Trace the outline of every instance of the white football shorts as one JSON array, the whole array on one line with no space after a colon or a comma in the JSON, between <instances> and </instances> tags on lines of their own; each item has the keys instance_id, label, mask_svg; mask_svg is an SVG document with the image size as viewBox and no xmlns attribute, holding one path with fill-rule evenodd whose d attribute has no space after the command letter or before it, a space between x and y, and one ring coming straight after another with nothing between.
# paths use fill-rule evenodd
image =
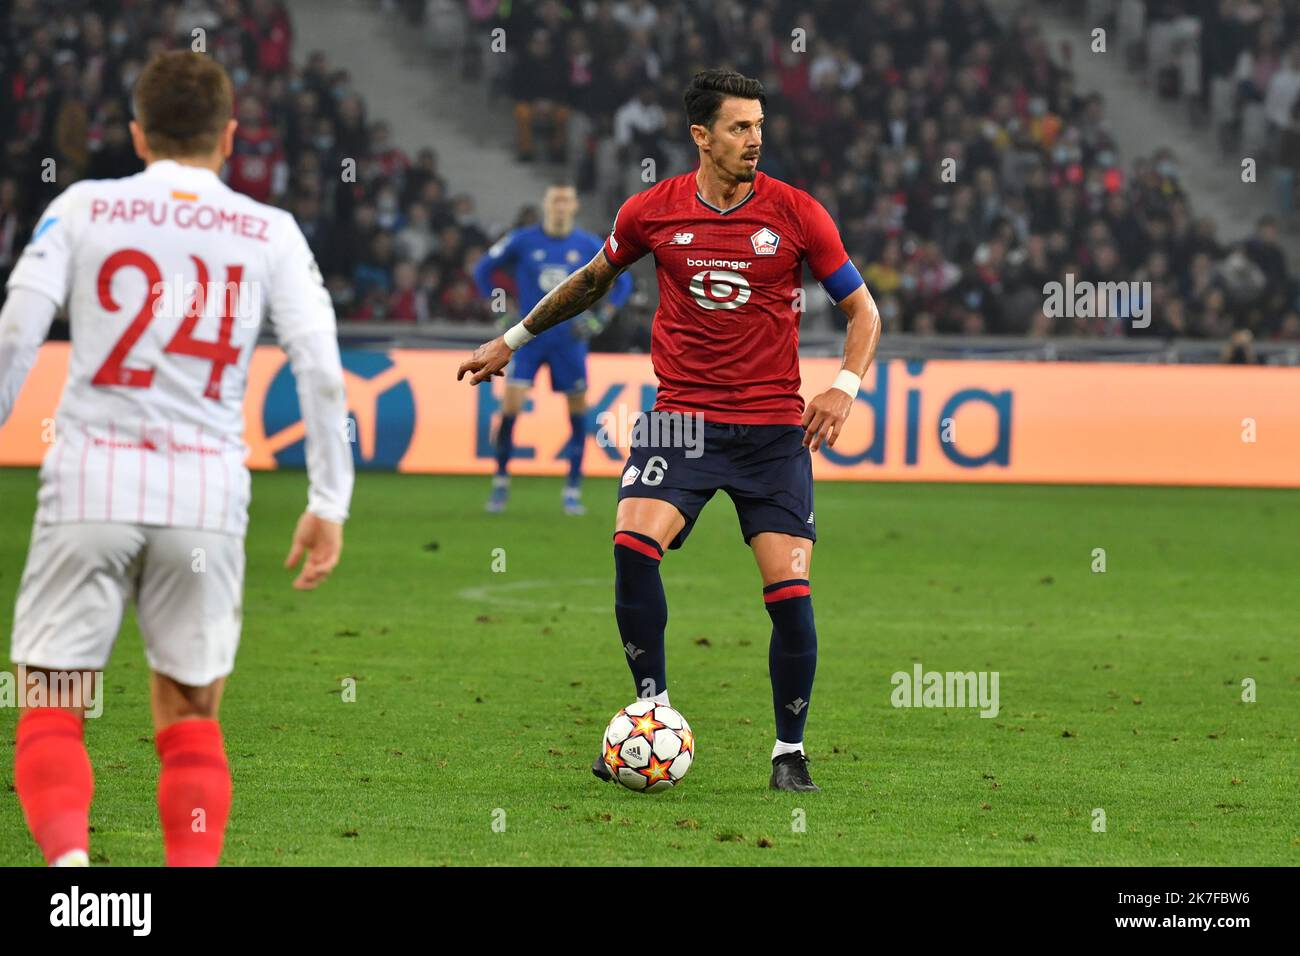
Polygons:
<instances>
[{"instance_id":1,"label":"white football shorts","mask_svg":"<svg viewBox=\"0 0 1300 956\"><path fill-rule=\"evenodd\" d=\"M232 672L241 632L245 557L243 536L193 529L105 522L39 523L34 525L29 552L16 603L11 649L13 663L54 670L102 670L108 664L128 600L133 600L150 668L187 686L205 686Z\"/></svg>"}]
</instances>

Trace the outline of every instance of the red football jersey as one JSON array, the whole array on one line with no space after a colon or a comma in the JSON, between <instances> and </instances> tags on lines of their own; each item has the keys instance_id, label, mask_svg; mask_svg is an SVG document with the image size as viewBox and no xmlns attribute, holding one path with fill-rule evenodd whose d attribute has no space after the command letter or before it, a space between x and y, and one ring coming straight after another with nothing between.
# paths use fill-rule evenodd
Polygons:
<instances>
[{"instance_id":1,"label":"red football jersey","mask_svg":"<svg viewBox=\"0 0 1300 956\"><path fill-rule=\"evenodd\" d=\"M649 252L655 256L660 299L652 330L651 360L660 384L655 410L703 413L706 421L743 424L800 424L803 412L798 357L799 294L804 260L837 302L862 283L825 208L806 192L758 172L748 198L724 212L708 204L697 192L695 171L668 179L624 201L604 246L605 256L617 267L626 267Z\"/></svg>"}]
</instances>

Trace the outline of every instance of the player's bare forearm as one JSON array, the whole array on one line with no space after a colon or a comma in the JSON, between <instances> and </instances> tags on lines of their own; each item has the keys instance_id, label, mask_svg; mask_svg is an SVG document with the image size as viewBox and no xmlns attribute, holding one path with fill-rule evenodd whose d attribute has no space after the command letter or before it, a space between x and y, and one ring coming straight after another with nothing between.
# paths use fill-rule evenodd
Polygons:
<instances>
[{"instance_id":1,"label":"player's bare forearm","mask_svg":"<svg viewBox=\"0 0 1300 956\"><path fill-rule=\"evenodd\" d=\"M587 264L570 275L546 295L530 312L524 319L524 327L535 336L589 309L607 294L621 271L608 261L602 248Z\"/></svg>"},{"instance_id":2,"label":"player's bare forearm","mask_svg":"<svg viewBox=\"0 0 1300 956\"><path fill-rule=\"evenodd\" d=\"M876 354L881 333L881 319L876 303L864 284L838 304L845 313L848 321L844 352L843 368L855 374L860 378L865 376Z\"/></svg>"},{"instance_id":3,"label":"player's bare forearm","mask_svg":"<svg viewBox=\"0 0 1300 956\"><path fill-rule=\"evenodd\" d=\"M622 270L616 267L607 260L602 249L584 266L572 274L548 293L530 312L523 322L524 329L535 336L589 309L607 293ZM468 360L459 367L457 381L461 380L467 373L471 373L470 384L476 385L502 374L514 351L503 335L479 347Z\"/></svg>"},{"instance_id":4,"label":"player's bare forearm","mask_svg":"<svg viewBox=\"0 0 1300 956\"><path fill-rule=\"evenodd\" d=\"M837 383L811 400L806 407L802 422L805 429L804 445L817 452L823 442L833 447L852 409L855 397L851 392L857 388L851 377L860 379L865 375L876 353L881 332L881 321L875 302L866 286L862 285L838 304L848 318L848 323L841 376L850 378L848 385Z\"/></svg>"}]
</instances>

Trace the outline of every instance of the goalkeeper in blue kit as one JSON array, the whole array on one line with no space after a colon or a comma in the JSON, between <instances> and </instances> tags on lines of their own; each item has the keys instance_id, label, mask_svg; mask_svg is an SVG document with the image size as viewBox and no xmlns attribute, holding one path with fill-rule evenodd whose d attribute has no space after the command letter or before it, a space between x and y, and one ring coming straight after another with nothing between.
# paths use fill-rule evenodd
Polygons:
<instances>
[{"instance_id":1,"label":"goalkeeper in blue kit","mask_svg":"<svg viewBox=\"0 0 1300 956\"><path fill-rule=\"evenodd\" d=\"M509 494L509 462L512 454L514 428L540 365L548 365L553 391L566 394L572 433L564 452L569 468L563 494L564 513L577 516L586 513L581 501L582 460L587 438L586 365L589 338L599 332L631 294L631 277L625 273L615 281L607 299L592 312L544 332L515 352L506 371L505 392L496 440L496 471L486 509L496 514L505 510ZM489 299L497 293L492 277L499 269L514 275L520 315L527 315L548 292L585 264L603 247L603 238L573 227L578 205L576 190L570 184L556 183L545 190L542 224L513 230L495 243L475 266L474 279L480 294Z\"/></svg>"}]
</instances>

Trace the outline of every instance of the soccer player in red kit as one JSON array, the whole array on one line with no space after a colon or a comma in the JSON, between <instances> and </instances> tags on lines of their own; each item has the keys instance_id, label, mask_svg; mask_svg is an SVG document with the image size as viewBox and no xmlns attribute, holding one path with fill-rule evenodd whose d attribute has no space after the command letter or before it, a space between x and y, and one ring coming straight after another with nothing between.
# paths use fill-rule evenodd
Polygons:
<instances>
[{"instance_id":1,"label":"soccer player in red kit","mask_svg":"<svg viewBox=\"0 0 1300 956\"><path fill-rule=\"evenodd\" d=\"M696 73L684 97L692 137L699 151L699 169L657 184L623 203L601 253L550 292L517 326L476 350L457 372L476 385L502 373L515 349L545 330L588 309L607 292L617 275L647 253L655 256L661 301L652 328L652 362L660 385L655 406L629 456L621 482L614 540L616 617L638 695L668 705L664 643L667 609L659 568L665 550L682 546L703 506L720 489L733 499L744 538L755 554L772 623L769 660L776 728L770 787L798 791L815 790L802 744L816 665L817 644L808 575L815 534L810 453L835 444L877 347L881 327L877 309L824 207L806 193L758 172L765 102L762 85L731 70ZM800 392L798 333L803 263L848 318L843 367L830 387L804 405ZM592 767L598 778L613 779L602 755Z\"/></svg>"}]
</instances>

